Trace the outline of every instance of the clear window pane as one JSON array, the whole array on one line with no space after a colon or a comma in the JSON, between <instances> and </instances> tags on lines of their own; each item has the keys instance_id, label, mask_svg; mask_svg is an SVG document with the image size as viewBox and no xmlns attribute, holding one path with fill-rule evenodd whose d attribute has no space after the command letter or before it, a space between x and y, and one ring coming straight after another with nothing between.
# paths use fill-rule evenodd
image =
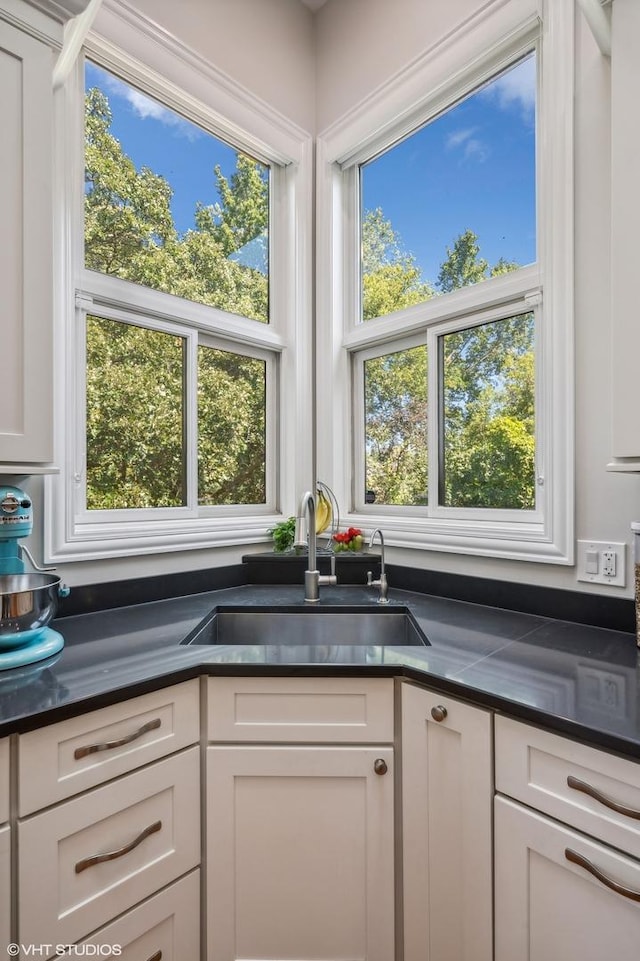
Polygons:
<instances>
[{"instance_id":1,"label":"clear window pane","mask_svg":"<svg viewBox=\"0 0 640 961\"><path fill-rule=\"evenodd\" d=\"M375 318L536 261L536 174L535 170L536 56L534 51L383 154L361 167L362 302L363 320Z\"/></svg>"},{"instance_id":2,"label":"clear window pane","mask_svg":"<svg viewBox=\"0 0 640 961\"><path fill-rule=\"evenodd\" d=\"M186 504L185 476L184 407L184 341L181 337L88 315L86 352L87 506L88 510L176 507Z\"/></svg>"},{"instance_id":3,"label":"clear window pane","mask_svg":"<svg viewBox=\"0 0 640 961\"><path fill-rule=\"evenodd\" d=\"M423 505L427 503L427 347L422 345L368 360L364 363L365 420L365 500L376 504L399 505Z\"/></svg>"},{"instance_id":4,"label":"clear window pane","mask_svg":"<svg viewBox=\"0 0 640 961\"><path fill-rule=\"evenodd\" d=\"M85 263L88 268L260 321L269 322L269 169L98 66L85 63Z\"/></svg>"},{"instance_id":5,"label":"clear window pane","mask_svg":"<svg viewBox=\"0 0 640 961\"><path fill-rule=\"evenodd\" d=\"M263 504L266 500L266 361L200 345L198 349L198 457L199 501L200 505Z\"/></svg>"},{"instance_id":6,"label":"clear window pane","mask_svg":"<svg viewBox=\"0 0 640 961\"><path fill-rule=\"evenodd\" d=\"M443 396L444 468L441 480L441 502L452 507L531 509L535 508L535 391L534 318L532 312L443 336L439 341L443 374Z\"/></svg>"}]
</instances>

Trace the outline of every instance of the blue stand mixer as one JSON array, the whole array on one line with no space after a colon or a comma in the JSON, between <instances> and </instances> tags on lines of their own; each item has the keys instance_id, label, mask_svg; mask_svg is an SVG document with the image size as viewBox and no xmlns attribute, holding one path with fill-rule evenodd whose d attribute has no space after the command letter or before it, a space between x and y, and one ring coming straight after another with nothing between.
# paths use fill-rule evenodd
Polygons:
<instances>
[{"instance_id":1,"label":"blue stand mixer","mask_svg":"<svg viewBox=\"0 0 640 961\"><path fill-rule=\"evenodd\" d=\"M0 485L0 670L18 667L48 658L60 651L64 643L63 636L48 626L55 614L59 597L68 596L69 589L60 583L60 578L48 571L38 567L27 548L18 544L18 540L30 536L33 526L32 503L26 492L16 487ZM25 570L25 555L35 572Z\"/></svg>"}]
</instances>

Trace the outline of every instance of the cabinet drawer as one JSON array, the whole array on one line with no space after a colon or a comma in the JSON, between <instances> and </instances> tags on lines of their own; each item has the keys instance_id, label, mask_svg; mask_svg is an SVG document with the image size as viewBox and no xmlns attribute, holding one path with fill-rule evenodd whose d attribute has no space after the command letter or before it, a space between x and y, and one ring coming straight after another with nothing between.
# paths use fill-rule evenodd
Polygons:
<instances>
[{"instance_id":1,"label":"cabinet drawer","mask_svg":"<svg viewBox=\"0 0 640 961\"><path fill-rule=\"evenodd\" d=\"M561 824L505 798L497 798L495 804L495 961L605 961L637 961L640 937L640 863Z\"/></svg>"},{"instance_id":2,"label":"cabinet drawer","mask_svg":"<svg viewBox=\"0 0 640 961\"><path fill-rule=\"evenodd\" d=\"M9 820L9 739L0 739L0 824Z\"/></svg>"},{"instance_id":3,"label":"cabinet drawer","mask_svg":"<svg viewBox=\"0 0 640 961\"><path fill-rule=\"evenodd\" d=\"M0 951L4 952L10 941L10 911L11 907L10 884L11 879L10 866L10 828L6 826L0 829Z\"/></svg>"},{"instance_id":4,"label":"cabinet drawer","mask_svg":"<svg viewBox=\"0 0 640 961\"><path fill-rule=\"evenodd\" d=\"M117 704L22 735L19 740L19 815L24 816L197 742L199 738L199 695L198 680L190 681Z\"/></svg>"},{"instance_id":5,"label":"cabinet drawer","mask_svg":"<svg viewBox=\"0 0 640 961\"><path fill-rule=\"evenodd\" d=\"M495 727L496 761L496 789L562 821L640 858L640 764L613 756L599 750L503 717L497 717Z\"/></svg>"},{"instance_id":6,"label":"cabinet drawer","mask_svg":"<svg viewBox=\"0 0 640 961\"><path fill-rule=\"evenodd\" d=\"M19 934L21 943L72 943L199 864L200 828L199 747L194 747L19 823Z\"/></svg>"},{"instance_id":7,"label":"cabinet drawer","mask_svg":"<svg viewBox=\"0 0 640 961\"><path fill-rule=\"evenodd\" d=\"M182 961L200 958L200 871L196 870L135 908L82 943L84 956L90 956L90 949L84 947L89 944L96 949L92 957L106 957L108 948L118 948L118 957L123 961Z\"/></svg>"},{"instance_id":8,"label":"cabinet drawer","mask_svg":"<svg viewBox=\"0 0 640 961\"><path fill-rule=\"evenodd\" d=\"M354 743L392 741L394 732L393 679L331 678L210 678L208 684L208 738L217 741L268 741Z\"/></svg>"}]
</instances>

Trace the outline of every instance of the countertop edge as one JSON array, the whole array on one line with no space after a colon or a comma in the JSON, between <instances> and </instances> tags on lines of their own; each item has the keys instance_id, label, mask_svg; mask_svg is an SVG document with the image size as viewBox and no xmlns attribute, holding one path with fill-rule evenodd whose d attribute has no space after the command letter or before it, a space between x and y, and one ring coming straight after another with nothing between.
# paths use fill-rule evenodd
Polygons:
<instances>
[{"instance_id":1,"label":"countertop edge","mask_svg":"<svg viewBox=\"0 0 640 961\"><path fill-rule=\"evenodd\" d=\"M640 762L640 743L616 734L585 725L566 717L508 699L466 684L459 680L444 678L408 665L315 665L293 664L287 665L217 664L201 661L165 671L154 676L133 681L65 704L0 723L0 737L23 734L35 730L192 679L222 676L302 677L385 677L412 682L421 687L460 699L476 706L549 730L576 741Z\"/></svg>"}]
</instances>

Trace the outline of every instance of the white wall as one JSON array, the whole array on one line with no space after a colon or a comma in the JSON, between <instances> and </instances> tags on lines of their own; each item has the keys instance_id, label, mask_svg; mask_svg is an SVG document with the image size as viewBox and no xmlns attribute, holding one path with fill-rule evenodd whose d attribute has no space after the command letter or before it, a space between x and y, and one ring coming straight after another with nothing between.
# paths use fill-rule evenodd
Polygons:
<instances>
[{"instance_id":1,"label":"white wall","mask_svg":"<svg viewBox=\"0 0 640 961\"><path fill-rule=\"evenodd\" d=\"M298 0L177 0L133 0L132 6L288 118L310 132L315 129L315 94L314 19L310 11Z\"/></svg>"},{"instance_id":2,"label":"white wall","mask_svg":"<svg viewBox=\"0 0 640 961\"><path fill-rule=\"evenodd\" d=\"M574 567L501 561L445 553L389 550L390 560L412 566L620 596L633 596L630 522L640 518L640 476L608 473L605 466L611 458L611 349L609 264L610 260L610 61L601 55L577 4L576 8L575 193L576 220L575 245L576 462L576 539L627 542L627 585L625 589L577 582ZM450 0L446 3L405 0L329 0L317 15L317 133L337 122L483 4L480 0Z\"/></svg>"},{"instance_id":3,"label":"white wall","mask_svg":"<svg viewBox=\"0 0 640 961\"><path fill-rule=\"evenodd\" d=\"M476 10L486 4L486 0L360 0L329 0L316 15L317 47L317 129L320 133L423 53Z\"/></svg>"}]
</instances>

